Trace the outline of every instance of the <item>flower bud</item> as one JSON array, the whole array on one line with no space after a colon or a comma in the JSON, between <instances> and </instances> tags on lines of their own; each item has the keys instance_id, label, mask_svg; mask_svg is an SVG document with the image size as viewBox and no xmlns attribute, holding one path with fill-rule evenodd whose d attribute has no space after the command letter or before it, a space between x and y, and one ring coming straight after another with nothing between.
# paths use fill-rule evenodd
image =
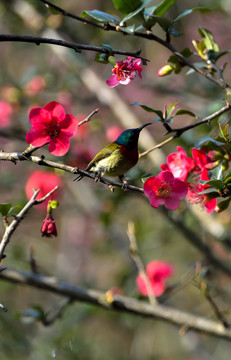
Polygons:
<instances>
[{"instance_id":1,"label":"flower bud","mask_svg":"<svg viewBox=\"0 0 231 360\"><path fill-rule=\"evenodd\" d=\"M160 70L159 68L158 75L160 77L166 76L170 74L172 74L170 73L174 70L174 66L168 64L168 65L163 66Z\"/></svg>"}]
</instances>

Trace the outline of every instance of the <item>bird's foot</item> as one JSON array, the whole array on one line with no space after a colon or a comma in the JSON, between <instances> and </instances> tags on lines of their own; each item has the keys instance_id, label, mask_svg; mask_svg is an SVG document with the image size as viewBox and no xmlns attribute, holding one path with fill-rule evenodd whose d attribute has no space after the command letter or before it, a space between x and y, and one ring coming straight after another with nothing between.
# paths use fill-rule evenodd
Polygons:
<instances>
[{"instance_id":1,"label":"bird's foot","mask_svg":"<svg viewBox=\"0 0 231 360\"><path fill-rule=\"evenodd\" d=\"M112 192L114 192L115 188L115 186L113 185L108 185L109 190Z\"/></svg>"},{"instance_id":2,"label":"bird's foot","mask_svg":"<svg viewBox=\"0 0 231 360\"><path fill-rule=\"evenodd\" d=\"M122 187L122 188L125 192L128 188L128 181L127 180L123 180Z\"/></svg>"},{"instance_id":3,"label":"bird's foot","mask_svg":"<svg viewBox=\"0 0 231 360\"><path fill-rule=\"evenodd\" d=\"M95 180L94 178L95 182L99 182L101 177L101 172L97 172L99 173L96 173Z\"/></svg>"}]
</instances>

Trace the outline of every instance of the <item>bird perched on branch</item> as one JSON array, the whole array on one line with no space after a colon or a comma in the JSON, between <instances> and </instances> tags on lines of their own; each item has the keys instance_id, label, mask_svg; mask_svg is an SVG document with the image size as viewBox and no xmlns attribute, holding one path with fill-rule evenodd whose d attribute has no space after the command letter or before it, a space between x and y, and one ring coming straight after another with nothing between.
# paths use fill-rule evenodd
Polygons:
<instances>
[{"instance_id":1,"label":"bird perched on branch","mask_svg":"<svg viewBox=\"0 0 231 360\"><path fill-rule=\"evenodd\" d=\"M98 175L96 179L99 179L101 175L111 176L113 177L118 176L121 181L124 182L124 174L130 169L135 166L138 160L138 141L140 133L144 127L153 124L151 123L147 123L140 126L140 127L123 131L114 142L104 147L90 162L85 170L87 171L94 172ZM83 177L82 173L74 180L81 180Z\"/></svg>"}]
</instances>

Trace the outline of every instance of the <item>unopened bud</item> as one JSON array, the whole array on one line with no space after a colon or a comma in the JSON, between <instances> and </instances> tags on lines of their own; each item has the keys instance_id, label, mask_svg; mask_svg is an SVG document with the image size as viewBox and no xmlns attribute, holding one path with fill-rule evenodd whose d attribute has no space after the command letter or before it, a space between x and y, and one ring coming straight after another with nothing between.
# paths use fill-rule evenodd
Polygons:
<instances>
[{"instance_id":1,"label":"unopened bud","mask_svg":"<svg viewBox=\"0 0 231 360\"><path fill-rule=\"evenodd\" d=\"M158 75L159 77L168 76L166 75L172 74L170 73L174 70L174 66L170 65L167 65L163 66L160 70L159 68Z\"/></svg>"}]
</instances>

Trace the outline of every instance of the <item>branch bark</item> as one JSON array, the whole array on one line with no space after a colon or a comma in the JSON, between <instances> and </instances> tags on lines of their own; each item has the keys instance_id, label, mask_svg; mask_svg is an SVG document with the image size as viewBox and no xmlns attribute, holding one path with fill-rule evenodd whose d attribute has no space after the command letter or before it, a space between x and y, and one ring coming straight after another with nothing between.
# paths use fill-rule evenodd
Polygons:
<instances>
[{"instance_id":1,"label":"branch bark","mask_svg":"<svg viewBox=\"0 0 231 360\"><path fill-rule=\"evenodd\" d=\"M231 340L231 329L227 329L219 322L209 320L174 308L169 306L161 305L157 305L154 307L146 302L127 297L115 295L108 301L105 293L97 290L87 289L71 285L68 283L60 281L54 277L50 277L11 269L7 269L1 272L1 267L0 269L0 278L9 282L16 283L20 285L25 285L37 288L67 297L73 300L82 302L97 306L110 311L114 311L126 313L131 313L136 315L168 322L178 327L203 333L225 339Z\"/></svg>"}]
</instances>

